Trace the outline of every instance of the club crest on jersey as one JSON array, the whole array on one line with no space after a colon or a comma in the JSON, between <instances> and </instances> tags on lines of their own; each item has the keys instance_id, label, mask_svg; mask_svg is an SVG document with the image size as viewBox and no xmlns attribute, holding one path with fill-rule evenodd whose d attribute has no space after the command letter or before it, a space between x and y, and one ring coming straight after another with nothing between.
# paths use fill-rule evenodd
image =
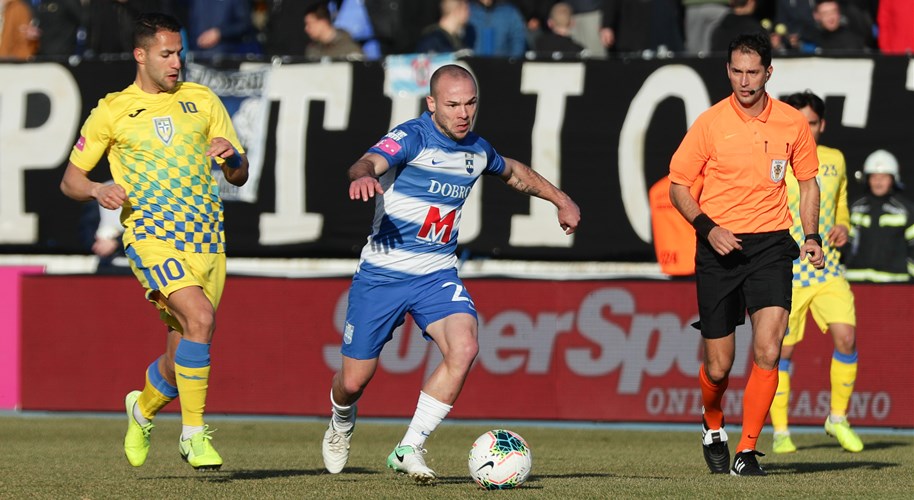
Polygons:
<instances>
[{"instance_id":1,"label":"club crest on jersey","mask_svg":"<svg viewBox=\"0 0 914 500\"><path fill-rule=\"evenodd\" d=\"M775 159L771 161L770 175L770 179L774 182L781 182L784 178L786 171L787 164L787 160Z\"/></svg>"},{"instance_id":2,"label":"club crest on jersey","mask_svg":"<svg viewBox=\"0 0 914 500\"><path fill-rule=\"evenodd\" d=\"M355 328L350 322L346 321L344 331L344 336L343 340L345 344L351 344Z\"/></svg>"},{"instance_id":3,"label":"club crest on jersey","mask_svg":"<svg viewBox=\"0 0 914 500\"><path fill-rule=\"evenodd\" d=\"M474 171L474 161L473 154L471 153L465 153L465 167L468 174L472 174Z\"/></svg>"},{"instance_id":4,"label":"club crest on jersey","mask_svg":"<svg viewBox=\"0 0 914 500\"><path fill-rule=\"evenodd\" d=\"M153 118L156 134L161 141L166 145L170 145L173 135L174 129L171 117L167 116L168 117L159 117Z\"/></svg>"}]
</instances>

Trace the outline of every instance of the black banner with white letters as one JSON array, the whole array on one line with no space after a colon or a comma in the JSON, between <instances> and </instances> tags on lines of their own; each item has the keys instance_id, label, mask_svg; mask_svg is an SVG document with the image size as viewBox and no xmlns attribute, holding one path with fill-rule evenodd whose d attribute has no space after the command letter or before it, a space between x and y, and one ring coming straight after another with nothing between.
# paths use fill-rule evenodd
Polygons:
<instances>
[{"instance_id":1,"label":"black banner with white letters","mask_svg":"<svg viewBox=\"0 0 914 500\"><path fill-rule=\"evenodd\" d=\"M667 172L669 159L691 122L708 107L730 93L724 59L546 62L470 58L463 60L479 80L479 112L475 129L502 154L529 164L576 199L583 216L579 231L571 237L562 234L550 204L515 193L496 178L484 178L468 198L459 232L462 256L541 260L653 262L647 189ZM424 111L424 98L395 89L393 67L374 63L334 63L241 67L241 71L260 71L256 78L210 78L233 90L245 81L245 94L237 98L236 128L244 128L260 166L252 192L226 201L226 229L230 255L252 257L357 257L370 228L373 205L348 200L346 169L393 126ZM88 253L78 237L81 206L60 194L59 183L82 122L104 93L123 89L134 79L134 62L85 62L73 67L56 63L0 64L0 253L51 254ZM914 182L914 58L877 56L870 58L776 58L768 89L774 96L809 89L826 98L827 128L822 142L845 152L850 179L871 151L882 148L894 153L902 166L902 179ZM862 195L862 185L849 182L850 200ZM91 174L98 181L108 177L104 165ZM428 72L415 73L420 85Z\"/></svg>"}]
</instances>

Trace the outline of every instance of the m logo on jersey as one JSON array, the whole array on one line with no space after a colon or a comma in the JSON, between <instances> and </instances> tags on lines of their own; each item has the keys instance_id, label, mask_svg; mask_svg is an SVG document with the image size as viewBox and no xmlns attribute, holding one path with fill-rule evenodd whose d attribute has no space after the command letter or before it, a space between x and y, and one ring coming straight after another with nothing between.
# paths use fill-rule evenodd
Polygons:
<instances>
[{"instance_id":1,"label":"m logo on jersey","mask_svg":"<svg viewBox=\"0 0 914 500\"><path fill-rule=\"evenodd\" d=\"M153 119L156 134L159 138L166 146L169 145L172 139L174 131L173 124L170 116L166 117L158 117Z\"/></svg>"},{"instance_id":2,"label":"m logo on jersey","mask_svg":"<svg viewBox=\"0 0 914 500\"><path fill-rule=\"evenodd\" d=\"M474 170L474 161L473 154L471 153L465 153L465 164L466 170L468 174L472 174Z\"/></svg>"},{"instance_id":3,"label":"m logo on jersey","mask_svg":"<svg viewBox=\"0 0 914 500\"><path fill-rule=\"evenodd\" d=\"M417 239L432 243L446 244L450 242L452 230L455 222L456 213L456 209L448 213L443 218L438 207L431 206L429 209L426 217L417 235Z\"/></svg>"},{"instance_id":4,"label":"m logo on jersey","mask_svg":"<svg viewBox=\"0 0 914 500\"><path fill-rule=\"evenodd\" d=\"M787 160L773 159L771 163L770 174L770 178L774 183L780 182L783 180L786 172Z\"/></svg>"}]
</instances>

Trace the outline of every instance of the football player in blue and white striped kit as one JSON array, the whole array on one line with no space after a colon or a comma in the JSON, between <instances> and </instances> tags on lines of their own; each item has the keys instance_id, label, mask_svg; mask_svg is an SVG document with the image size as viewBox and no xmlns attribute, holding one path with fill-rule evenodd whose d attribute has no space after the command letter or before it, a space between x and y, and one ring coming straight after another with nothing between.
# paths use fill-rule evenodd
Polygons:
<instances>
[{"instance_id":1,"label":"football player in blue and white striped kit","mask_svg":"<svg viewBox=\"0 0 914 500\"><path fill-rule=\"evenodd\" d=\"M427 112L394 128L349 168L351 200L375 201L374 223L350 289L342 347L342 367L333 377L331 393L332 417L321 446L325 465L330 473L340 473L347 462L356 416L356 402L376 371L381 351L408 312L427 338L435 342L444 359L424 383L419 396L417 408L407 432L387 459L388 467L411 476L419 483L434 483L437 474L426 465L424 443L449 412L457 398L478 351L476 307L457 274L455 253L462 206L480 175L497 175L516 191L547 200L556 206L559 225L570 236L577 228L581 212L571 198L525 164L502 156L486 141L471 131L477 108L477 85L470 72L455 64L440 67L431 77Z\"/></svg>"}]
</instances>

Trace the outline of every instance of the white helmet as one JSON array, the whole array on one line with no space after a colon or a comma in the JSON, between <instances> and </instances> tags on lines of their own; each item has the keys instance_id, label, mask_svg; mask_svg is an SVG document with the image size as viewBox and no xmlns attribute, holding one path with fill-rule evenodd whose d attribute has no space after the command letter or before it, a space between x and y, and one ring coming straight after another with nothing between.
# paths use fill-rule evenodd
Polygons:
<instances>
[{"instance_id":1,"label":"white helmet","mask_svg":"<svg viewBox=\"0 0 914 500\"><path fill-rule=\"evenodd\" d=\"M896 185L900 186L899 166L897 160L893 154L883 149L879 149L871 153L866 159L863 166L863 173L867 175L872 174L889 174L893 176Z\"/></svg>"}]
</instances>

